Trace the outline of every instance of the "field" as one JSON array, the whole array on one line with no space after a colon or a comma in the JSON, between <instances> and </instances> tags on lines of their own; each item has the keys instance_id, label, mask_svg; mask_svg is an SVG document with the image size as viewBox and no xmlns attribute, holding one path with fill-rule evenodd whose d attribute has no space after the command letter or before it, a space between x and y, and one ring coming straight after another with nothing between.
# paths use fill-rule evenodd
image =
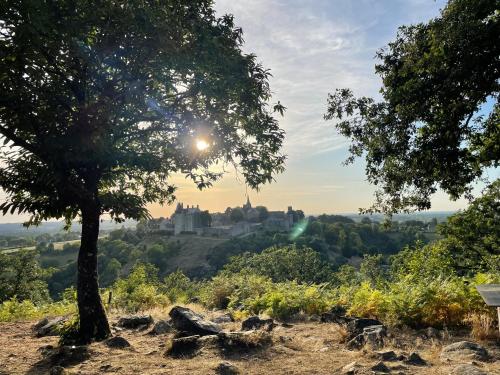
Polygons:
<instances>
[{"instance_id":1,"label":"field","mask_svg":"<svg viewBox=\"0 0 500 375\"><path fill-rule=\"evenodd\" d=\"M332 323L304 322L297 322L288 327L278 326L272 332L273 345L266 349L234 355L223 355L212 350L204 350L193 358L172 359L164 353L172 334L153 336L147 334L147 330L143 331L124 330L119 334L130 342L132 348L122 349L110 349L102 343L95 343L90 346L92 354L90 359L67 368L70 374L80 374L85 375L106 373L123 374L215 374L215 368L223 361L227 361L238 367L242 374L260 375L265 374L301 374L341 374L341 368L354 361L366 369L357 373L374 373L369 369L379 361L371 351L347 351L343 342L345 333L340 326ZM48 345L57 346L57 337L33 338L30 328L35 322L1 323L0 345L3 349L0 353L0 374L49 374L50 364L43 358ZM391 373L444 375L449 373L460 362L441 362L439 356L443 345L469 338L460 333L447 333L443 340L421 339L415 331L390 331L391 343L384 350L393 350L399 353L408 353L416 351L427 362L427 366L413 366L396 362L385 362L388 367L392 369ZM500 347L491 343L485 345L495 360L484 363L476 362L477 368L489 374L500 374ZM240 322L222 324L224 330L239 330ZM166 318L168 309L162 310L149 311L156 318ZM208 316L214 316L221 312L204 312ZM118 317L116 313L111 316L111 321L116 321ZM200 311L200 307L190 306Z\"/></svg>"}]
</instances>

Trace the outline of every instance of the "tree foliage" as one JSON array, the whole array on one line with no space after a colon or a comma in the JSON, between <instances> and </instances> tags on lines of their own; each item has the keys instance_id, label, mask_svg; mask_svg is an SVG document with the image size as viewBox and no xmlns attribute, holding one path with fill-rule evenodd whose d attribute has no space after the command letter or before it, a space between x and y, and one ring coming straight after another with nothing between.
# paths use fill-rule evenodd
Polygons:
<instances>
[{"instance_id":1,"label":"tree foliage","mask_svg":"<svg viewBox=\"0 0 500 375\"><path fill-rule=\"evenodd\" d=\"M500 33L500 16L498 1L482 0L450 0L440 16L425 23L400 27L396 39L376 54L380 62L376 66L376 73L382 77L381 102L368 97L356 98L349 89L340 89L329 95L326 119L338 119L337 129L345 136L351 139L349 163L365 154L366 172L369 182L379 186L374 204L368 211L394 212L430 208L430 198L439 188L448 193L452 199L470 195L473 183L481 177L486 167L498 167L500 152L500 106L498 102L500 71L500 45L497 40Z\"/></svg>"},{"instance_id":2,"label":"tree foliage","mask_svg":"<svg viewBox=\"0 0 500 375\"><path fill-rule=\"evenodd\" d=\"M0 132L8 146L0 150L0 187L9 194L0 207L3 212L32 213L32 224L53 217L73 220L89 199L98 199L100 211L108 213L114 218L128 217L138 219L147 216L146 204L154 201L167 202L173 198L174 187L168 181L172 173L181 173L194 181L199 188L208 186L221 175L209 167L219 161L239 164L249 185L254 187L271 180L273 173L282 171L284 158L279 152L284 135L267 104L271 96L268 82L269 72L257 63L255 55L242 53L242 31L234 25L232 15L216 16L210 0L182 1L130 1L124 2L79 0L70 2L29 2L7 1L0 5ZM201 138L210 145L203 153L196 149L196 142Z\"/></svg>"}]
</instances>

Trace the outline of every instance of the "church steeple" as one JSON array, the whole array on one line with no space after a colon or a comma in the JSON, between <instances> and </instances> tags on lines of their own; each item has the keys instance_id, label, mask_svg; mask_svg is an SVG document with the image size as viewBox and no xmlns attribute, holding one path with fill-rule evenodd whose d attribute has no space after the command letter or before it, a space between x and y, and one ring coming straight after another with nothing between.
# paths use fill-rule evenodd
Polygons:
<instances>
[{"instance_id":1,"label":"church steeple","mask_svg":"<svg viewBox=\"0 0 500 375\"><path fill-rule=\"evenodd\" d=\"M243 209L246 210L251 209L252 207L251 203L250 202L248 194L247 195L247 200L245 204L243 205Z\"/></svg>"}]
</instances>

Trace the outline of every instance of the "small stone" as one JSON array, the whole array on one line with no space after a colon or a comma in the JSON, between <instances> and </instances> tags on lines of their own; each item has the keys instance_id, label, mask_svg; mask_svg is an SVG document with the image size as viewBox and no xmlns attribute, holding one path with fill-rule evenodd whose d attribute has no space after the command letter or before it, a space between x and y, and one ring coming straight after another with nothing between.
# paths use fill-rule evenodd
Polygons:
<instances>
[{"instance_id":1,"label":"small stone","mask_svg":"<svg viewBox=\"0 0 500 375\"><path fill-rule=\"evenodd\" d=\"M472 365L468 364L464 364L456 367L451 371L450 375L488 375L487 373L480 369Z\"/></svg>"},{"instance_id":2,"label":"small stone","mask_svg":"<svg viewBox=\"0 0 500 375\"><path fill-rule=\"evenodd\" d=\"M136 329L140 328L149 327L154 322L152 317L149 315L143 315L141 316L130 316L122 317L118 320L117 327L121 328L132 329Z\"/></svg>"},{"instance_id":3,"label":"small stone","mask_svg":"<svg viewBox=\"0 0 500 375\"><path fill-rule=\"evenodd\" d=\"M329 351L331 349L328 347L324 347L320 349L319 348L319 352L323 352L322 353Z\"/></svg>"},{"instance_id":4,"label":"small stone","mask_svg":"<svg viewBox=\"0 0 500 375\"><path fill-rule=\"evenodd\" d=\"M418 353L414 352L412 352L407 358L404 362L409 365L418 366L426 366L427 364L427 362L423 359L421 357Z\"/></svg>"},{"instance_id":5,"label":"small stone","mask_svg":"<svg viewBox=\"0 0 500 375\"><path fill-rule=\"evenodd\" d=\"M390 373L391 371L392 370L383 363L385 362L378 362L378 363L371 367L370 369L375 372L382 373Z\"/></svg>"},{"instance_id":6,"label":"small stone","mask_svg":"<svg viewBox=\"0 0 500 375\"><path fill-rule=\"evenodd\" d=\"M467 341L460 341L447 346L442 349L441 356L441 360L445 362L452 360L465 361L469 360L486 361L490 360L490 356L487 350L482 346L476 343Z\"/></svg>"},{"instance_id":7,"label":"small stone","mask_svg":"<svg viewBox=\"0 0 500 375\"><path fill-rule=\"evenodd\" d=\"M221 362L216 368L215 370L218 375L236 375L241 374L240 370L234 365L229 362Z\"/></svg>"},{"instance_id":8,"label":"small stone","mask_svg":"<svg viewBox=\"0 0 500 375\"><path fill-rule=\"evenodd\" d=\"M109 348L120 349L126 348L131 346L129 342L124 338L120 336L116 336L106 340L105 343Z\"/></svg>"},{"instance_id":9,"label":"small stone","mask_svg":"<svg viewBox=\"0 0 500 375\"><path fill-rule=\"evenodd\" d=\"M375 352L376 357L383 361L397 361L399 357L397 355L394 351L386 351L382 352Z\"/></svg>"}]
</instances>

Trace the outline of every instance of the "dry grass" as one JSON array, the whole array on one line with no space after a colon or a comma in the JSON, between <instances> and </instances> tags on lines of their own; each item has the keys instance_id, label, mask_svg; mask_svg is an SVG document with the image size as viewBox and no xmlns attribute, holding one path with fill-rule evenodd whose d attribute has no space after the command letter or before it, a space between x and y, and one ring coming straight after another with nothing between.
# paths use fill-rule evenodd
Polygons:
<instances>
[{"instance_id":1,"label":"dry grass","mask_svg":"<svg viewBox=\"0 0 500 375\"><path fill-rule=\"evenodd\" d=\"M467 316L468 317L464 320L472 326L471 335L474 339L482 341L486 340L490 340L498 337L498 329L496 325L496 321L490 315L486 314L479 314L475 313Z\"/></svg>"},{"instance_id":2,"label":"dry grass","mask_svg":"<svg viewBox=\"0 0 500 375\"><path fill-rule=\"evenodd\" d=\"M88 375L93 374L163 374L188 375L215 374L215 368L222 361L227 360L239 367L243 374L256 375L301 375L306 374L325 375L338 374L343 366L354 361L367 367L376 363L377 359L368 352L360 351L348 351L344 349L345 332L338 325L302 322L289 327L277 326L272 333L273 345L266 349L228 355L215 351L203 351L195 358L176 359L165 356L166 346L172 335L154 336L148 335L147 331L137 332L126 330L119 333L133 345L129 350L108 349L103 343L96 343L89 346L93 353L92 357L88 360L68 368L72 374ZM33 322L0 324L0 374L49 374L49 366L43 361L44 355L41 348L47 345L57 345L57 337L35 338L31 336L30 328ZM410 367L404 372L408 374L449 374L452 365L440 363L439 356L442 345L449 341L417 340L414 332L401 330L393 332L394 340L386 349L398 352L418 351L422 357L430 363L429 367ZM484 364L481 367L492 374L500 374L500 361ZM168 308L148 311L155 319L164 319L168 317ZM239 330L241 322L222 324L225 331ZM490 343L489 350L498 360L500 349ZM195 311L202 312L201 306L189 305ZM450 341L456 341L468 338L461 336L455 336ZM112 322L117 320L118 315L114 314L111 318ZM221 312L204 312L210 316ZM386 363L392 367L396 364Z\"/></svg>"}]
</instances>

